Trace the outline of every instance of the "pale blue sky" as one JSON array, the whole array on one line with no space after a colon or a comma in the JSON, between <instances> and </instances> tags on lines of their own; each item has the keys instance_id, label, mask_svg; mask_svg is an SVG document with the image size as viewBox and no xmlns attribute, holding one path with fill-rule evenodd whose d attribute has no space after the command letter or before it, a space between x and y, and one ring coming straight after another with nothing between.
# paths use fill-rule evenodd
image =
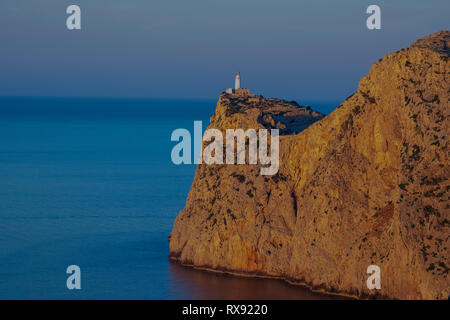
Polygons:
<instances>
[{"instance_id":1,"label":"pale blue sky","mask_svg":"<svg viewBox=\"0 0 450 320\"><path fill-rule=\"evenodd\" d=\"M353 0L319 0L311 1L289 0L120 0L1 0L0 8L0 95L39 96L158 97L181 98L216 98L221 91L233 85L234 72L241 71L243 85L258 93L281 98L303 100L342 100L356 89L359 79L367 73L372 63L387 53L407 46L416 39L449 27L450 2L446 0L401 0L379 1ZM68 31L65 25L66 9L69 4L78 4L82 11L82 31ZM382 11L382 30L371 31L366 28L366 9L369 4L378 4Z\"/></svg>"}]
</instances>

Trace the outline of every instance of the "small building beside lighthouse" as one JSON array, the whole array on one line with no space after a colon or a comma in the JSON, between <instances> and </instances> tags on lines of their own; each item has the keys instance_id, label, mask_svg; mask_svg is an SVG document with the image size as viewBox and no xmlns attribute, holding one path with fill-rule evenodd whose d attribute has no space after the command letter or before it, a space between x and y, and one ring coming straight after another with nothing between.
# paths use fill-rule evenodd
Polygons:
<instances>
[{"instance_id":1,"label":"small building beside lighthouse","mask_svg":"<svg viewBox=\"0 0 450 320\"><path fill-rule=\"evenodd\" d=\"M226 89L226 93L231 94L238 97L253 97L254 95L250 93L250 91L249 89L241 88L241 81L240 72L237 72L236 76L235 77L235 89L229 88Z\"/></svg>"}]
</instances>

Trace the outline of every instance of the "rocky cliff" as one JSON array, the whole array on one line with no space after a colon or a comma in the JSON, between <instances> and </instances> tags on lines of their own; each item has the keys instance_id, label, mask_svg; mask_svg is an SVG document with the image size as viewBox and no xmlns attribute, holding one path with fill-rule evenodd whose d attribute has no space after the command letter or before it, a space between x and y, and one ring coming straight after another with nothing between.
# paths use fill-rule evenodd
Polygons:
<instances>
[{"instance_id":1,"label":"rocky cliff","mask_svg":"<svg viewBox=\"0 0 450 320\"><path fill-rule=\"evenodd\" d=\"M450 32L442 31L417 41L407 48L387 55L373 65L368 75L360 80L358 90L326 118L308 108L276 99L263 99L259 102L233 98L222 94L209 128L280 128L280 170L275 176L261 176L257 165L199 165L185 207L176 218L170 238L170 258L185 264L239 274L279 277L294 282L305 283L325 291L349 294L359 297L380 297L404 299L446 299L450 293L449 268L449 167L448 163L449 87L449 53ZM381 290L368 290L366 269L371 263L381 267Z\"/></svg>"}]
</instances>

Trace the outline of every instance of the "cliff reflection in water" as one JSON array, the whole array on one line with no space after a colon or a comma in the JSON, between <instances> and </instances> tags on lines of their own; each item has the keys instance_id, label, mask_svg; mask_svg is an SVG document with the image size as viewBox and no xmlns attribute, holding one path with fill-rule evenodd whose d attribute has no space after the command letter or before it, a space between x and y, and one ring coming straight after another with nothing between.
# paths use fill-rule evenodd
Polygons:
<instances>
[{"instance_id":1,"label":"cliff reflection in water","mask_svg":"<svg viewBox=\"0 0 450 320\"><path fill-rule=\"evenodd\" d=\"M281 280L256 278L237 277L224 274L205 271L182 266L174 262L169 263L171 289L171 296L179 297L179 299L242 299L246 300L253 299L259 299L266 300L270 299L279 300L312 300L335 299L343 299L343 297L326 295L313 292L305 287L291 285Z\"/></svg>"}]
</instances>

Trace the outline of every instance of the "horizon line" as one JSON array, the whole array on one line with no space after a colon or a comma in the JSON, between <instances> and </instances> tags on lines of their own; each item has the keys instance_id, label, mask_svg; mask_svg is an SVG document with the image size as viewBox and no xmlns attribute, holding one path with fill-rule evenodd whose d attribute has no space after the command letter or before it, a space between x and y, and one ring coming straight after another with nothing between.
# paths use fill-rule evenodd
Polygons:
<instances>
[{"instance_id":1,"label":"horizon line","mask_svg":"<svg viewBox=\"0 0 450 320\"><path fill-rule=\"evenodd\" d=\"M192 100L217 101L218 97L223 93L220 93L217 98L209 97L157 97L121 96L93 96L87 95L85 96L57 95L2 95L0 93L0 99L7 98L24 98L49 99L84 99L125 100L172 100L187 101ZM308 102L328 102L333 103L342 102L346 99L321 99L285 98L278 97L272 96L267 96L261 95L265 98L274 98L282 100L291 101L295 101L299 102L303 101Z\"/></svg>"}]
</instances>

